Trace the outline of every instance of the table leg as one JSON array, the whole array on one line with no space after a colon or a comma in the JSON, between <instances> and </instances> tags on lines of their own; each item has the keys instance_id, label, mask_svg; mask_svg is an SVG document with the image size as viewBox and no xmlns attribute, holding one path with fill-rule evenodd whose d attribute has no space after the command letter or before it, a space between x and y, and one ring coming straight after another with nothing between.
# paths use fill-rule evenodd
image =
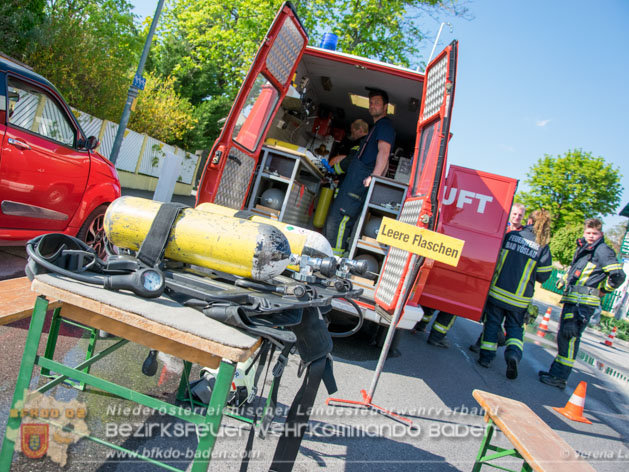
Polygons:
<instances>
[{"instance_id":1,"label":"table leg","mask_svg":"<svg viewBox=\"0 0 629 472\"><path fill-rule=\"evenodd\" d=\"M472 472L479 472L483 464L481 460L485 457L493 435L494 429L493 421L490 419L488 419L488 423L486 429L485 435L482 441L481 446L474 465Z\"/></svg>"},{"instance_id":2,"label":"table leg","mask_svg":"<svg viewBox=\"0 0 629 472\"><path fill-rule=\"evenodd\" d=\"M33 371L48 305L48 302L45 297L39 296L36 300L26 341L22 360L11 405L11 411L8 418L7 425L0 455L0 471L8 471L11 465L15 444L14 438L19 440L19 432L21 421L21 417L18 412L14 412L17 404L23 401L25 393L29 386Z\"/></svg>"},{"instance_id":3,"label":"table leg","mask_svg":"<svg viewBox=\"0 0 629 472\"><path fill-rule=\"evenodd\" d=\"M44 356L49 359L53 359L61 321L60 314L61 307L57 307L53 312L47 341ZM41 376L49 377L50 373L49 369L42 368L41 372Z\"/></svg>"},{"instance_id":4,"label":"table leg","mask_svg":"<svg viewBox=\"0 0 629 472\"><path fill-rule=\"evenodd\" d=\"M45 350L44 357L53 360L61 323L61 321L84 330L89 331L90 335L86 352L86 356L85 360L90 360L93 356L95 351L98 334L98 330L85 326L81 324L62 319L60 315L61 307L59 307L54 310ZM85 391L85 383L76 381L72 379L66 379L65 383L76 388L81 391ZM41 375L47 377L54 377L47 368L42 368ZM89 373L90 368L89 364L82 372Z\"/></svg>"},{"instance_id":5,"label":"table leg","mask_svg":"<svg viewBox=\"0 0 629 472\"><path fill-rule=\"evenodd\" d=\"M94 355L95 350L96 346L96 342L98 337L98 330L93 328L83 327L90 332L90 337L87 348L85 360L91 359ZM81 391L84 391L86 386L85 382L75 382L69 379L70 383L76 388ZM91 364L83 369L83 372L89 373Z\"/></svg>"},{"instance_id":6,"label":"table leg","mask_svg":"<svg viewBox=\"0 0 629 472\"><path fill-rule=\"evenodd\" d=\"M209 464L212 452L220 427L223 415L223 411L226 406L228 395L231 387L231 383L236 369L236 364L222 359L219 369L215 384L206 413L204 425L199 425L199 440L192 467L190 472L205 472Z\"/></svg>"},{"instance_id":7,"label":"table leg","mask_svg":"<svg viewBox=\"0 0 629 472\"><path fill-rule=\"evenodd\" d=\"M191 407L194 407L191 400L191 395L188 390L189 384L189 378L192 366L192 363L188 361L184 361L184 367L181 375L177 393L176 400L181 402L186 401L190 399ZM186 397L186 392L188 392L188 397Z\"/></svg>"}]
</instances>

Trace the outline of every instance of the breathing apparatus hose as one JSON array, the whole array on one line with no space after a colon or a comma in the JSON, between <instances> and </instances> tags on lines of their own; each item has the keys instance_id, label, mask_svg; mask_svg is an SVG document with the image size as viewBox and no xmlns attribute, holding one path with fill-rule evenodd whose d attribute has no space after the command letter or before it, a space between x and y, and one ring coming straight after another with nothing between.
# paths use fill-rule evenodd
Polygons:
<instances>
[{"instance_id":1,"label":"breathing apparatus hose","mask_svg":"<svg viewBox=\"0 0 629 472\"><path fill-rule=\"evenodd\" d=\"M90 275L85 274L85 271L92 269L100 270L105 263L97 257L90 247L81 241L75 238L71 239L64 235L59 235L62 243L55 252L48 256L44 256L39 249L41 242L58 235L50 234L46 234L37 237L29 241L26 245L26 251L29 257L39 265L51 272L59 274L75 280L94 285L104 285L105 281L104 275L98 275L94 272ZM77 256L79 263L83 257L93 255L93 260L85 266L81 266L82 273L69 270L59 266L51 262L67 255ZM75 243L78 247L74 249L68 249L68 242Z\"/></svg>"},{"instance_id":2,"label":"breathing apparatus hose","mask_svg":"<svg viewBox=\"0 0 629 472\"><path fill-rule=\"evenodd\" d=\"M351 304L357 311L358 321L355 327L348 331L344 332L337 333L333 332L330 332L330 336L333 338L342 338L351 336L357 333L361 328L363 324L364 318L363 312L354 300L347 298L340 298Z\"/></svg>"},{"instance_id":3,"label":"breathing apparatus hose","mask_svg":"<svg viewBox=\"0 0 629 472\"><path fill-rule=\"evenodd\" d=\"M52 233L39 236L29 241L25 247L29 258L26 271L28 277L32 280L35 275L46 272L58 274L74 280L93 285L97 285L109 290L128 290L141 297L150 298L158 297L163 293L165 285L163 275L159 269L144 266L134 259L130 258L117 258L112 255L107 263L97 257L94 251L82 241L74 237L58 233ZM112 261L119 263L111 265Z\"/></svg>"}]
</instances>

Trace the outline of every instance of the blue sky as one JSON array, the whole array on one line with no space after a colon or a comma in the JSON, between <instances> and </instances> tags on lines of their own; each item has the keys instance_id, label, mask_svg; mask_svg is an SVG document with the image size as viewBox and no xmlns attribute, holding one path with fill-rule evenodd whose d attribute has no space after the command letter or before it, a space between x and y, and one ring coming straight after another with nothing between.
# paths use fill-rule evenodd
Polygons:
<instances>
[{"instance_id":1,"label":"blue sky","mask_svg":"<svg viewBox=\"0 0 629 472\"><path fill-rule=\"evenodd\" d=\"M478 0L468 2L473 20L445 19L452 24L452 33L447 26L443 30L437 51L454 39L459 39L459 58L449 157L451 163L520 179L519 190L525 190L526 171L544 154L561 155L571 149L580 148L604 159L620 169L624 189L619 210L629 202L629 95L626 84L629 72L629 0ZM158 0L131 0L140 16L152 16ZM422 54L427 60L440 23L427 23L434 35L423 46ZM605 218L606 228L621 222L626 218L612 216Z\"/></svg>"}]
</instances>

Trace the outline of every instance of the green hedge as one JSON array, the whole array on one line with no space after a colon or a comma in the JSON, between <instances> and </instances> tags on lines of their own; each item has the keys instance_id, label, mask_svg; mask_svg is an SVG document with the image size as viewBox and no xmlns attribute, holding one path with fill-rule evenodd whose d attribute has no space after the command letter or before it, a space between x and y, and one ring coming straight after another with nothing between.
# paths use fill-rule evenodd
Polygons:
<instances>
[{"instance_id":1,"label":"green hedge","mask_svg":"<svg viewBox=\"0 0 629 472\"><path fill-rule=\"evenodd\" d=\"M613 317L603 316L602 315L600 325L601 329L604 333L608 334L612 331L613 327L617 327L616 337L623 340L628 341L629 339L629 321L625 320L617 320Z\"/></svg>"}]
</instances>

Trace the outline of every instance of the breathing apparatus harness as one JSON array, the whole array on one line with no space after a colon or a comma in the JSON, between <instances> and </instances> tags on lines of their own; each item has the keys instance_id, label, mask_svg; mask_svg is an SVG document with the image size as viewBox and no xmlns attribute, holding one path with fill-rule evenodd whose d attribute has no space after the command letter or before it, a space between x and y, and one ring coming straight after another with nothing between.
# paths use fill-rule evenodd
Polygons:
<instances>
[{"instance_id":1,"label":"breathing apparatus harness","mask_svg":"<svg viewBox=\"0 0 629 472\"><path fill-rule=\"evenodd\" d=\"M354 290L348 278L350 274L362 274L366 269L361 262L304 252L296 261L301 271L276 277L268 283L256 282L231 275L163 260L164 251L177 216L187 206L168 202L161 206L136 256L111 254L106 261L101 260L91 248L77 238L55 233L42 235L28 242L26 248L29 258L26 271L31 280L38 274L52 272L74 280L112 290L128 290L141 297L152 298L166 295L178 302L202 311L206 316L239 328L264 339L259 357L260 369L277 349L281 350L272 372L276 385L271 395L269 411L274 411L279 383L290 353L298 350L301 360L301 371L305 371L304 381L291 406L273 461L272 470L290 470L298 451L319 385L322 379L330 395L336 391L331 359L332 341L323 313L330 311L333 298L344 299L355 307L359 320L353 329L345 333L334 333L336 337L353 335L362 326L362 312L354 300L363 290ZM157 368L156 352L152 350L141 368L146 375L155 375ZM261 432L262 437L272 420L273 415L266 415ZM235 217L248 218L247 213Z\"/></svg>"},{"instance_id":2,"label":"breathing apparatus harness","mask_svg":"<svg viewBox=\"0 0 629 472\"><path fill-rule=\"evenodd\" d=\"M26 273L31 280L38 274L49 272L55 273L82 282L94 285L98 285L110 290L128 290L139 296L146 298L155 298L161 296L166 287L164 274L160 269L146 266L132 256L118 255L110 255L106 263L98 257L95 251L79 239L59 233L51 233L39 236L29 241L25 247L30 260L26 267Z\"/></svg>"}]
</instances>

